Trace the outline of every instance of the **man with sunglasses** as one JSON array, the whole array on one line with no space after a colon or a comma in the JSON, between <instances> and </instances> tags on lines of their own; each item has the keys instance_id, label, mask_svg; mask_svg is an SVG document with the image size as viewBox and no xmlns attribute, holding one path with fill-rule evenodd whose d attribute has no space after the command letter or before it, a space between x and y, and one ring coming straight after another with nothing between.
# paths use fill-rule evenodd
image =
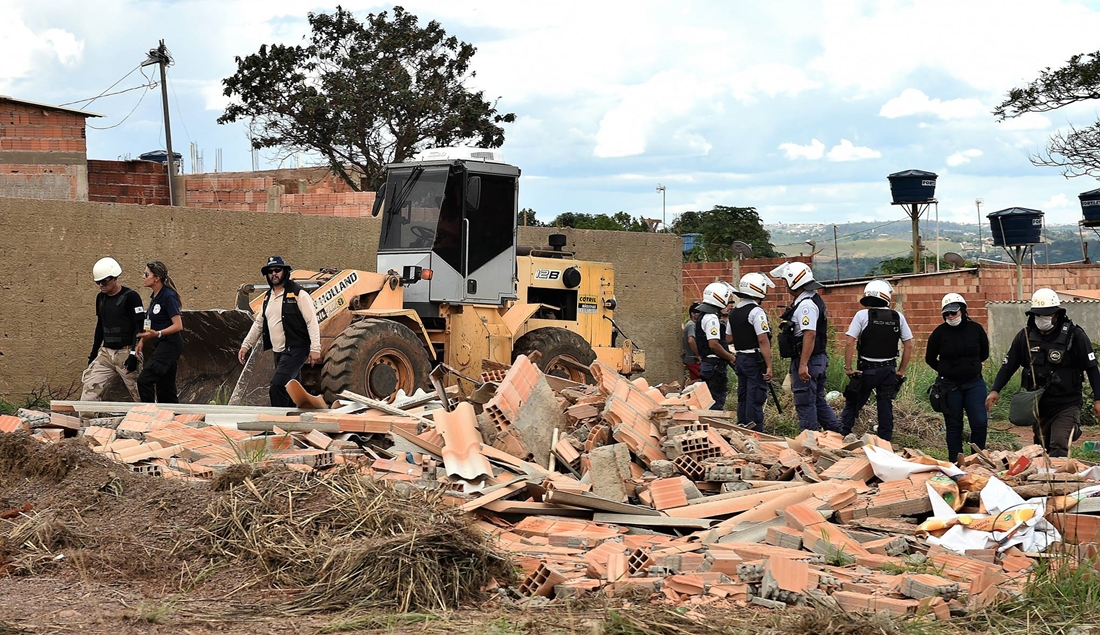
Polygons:
<instances>
[{"instance_id":1,"label":"man with sunglasses","mask_svg":"<svg viewBox=\"0 0 1100 635\"><path fill-rule=\"evenodd\" d=\"M300 379L301 369L307 360L313 365L321 362L321 346L318 322L314 305L309 294L290 278L292 268L279 256L272 256L261 269L270 287L252 326L239 351L238 359L242 366L246 363L250 350L262 341L263 350L273 349L275 359L275 369L269 388L270 404L275 407L289 407L294 405L285 387L293 379Z\"/></svg>"},{"instance_id":2,"label":"man with sunglasses","mask_svg":"<svg viewBox=\"0 0 1100 635\"><path fill-rule=\"evenodd\" d=\"M93 268L93 280L99 289L95 302L97 320L95 329L93 347L88 359L88 366L82 376L82 387L81 401L99 401L109 383L116 375L120 377L135 402L140 401L137 383L138 358L135 354L137 335L142 331L145 314L142 300L138 292L121 285L118 280L122 273L122 268L114 258L106 257L96 262Z\"/></svg>"}]
</instances>

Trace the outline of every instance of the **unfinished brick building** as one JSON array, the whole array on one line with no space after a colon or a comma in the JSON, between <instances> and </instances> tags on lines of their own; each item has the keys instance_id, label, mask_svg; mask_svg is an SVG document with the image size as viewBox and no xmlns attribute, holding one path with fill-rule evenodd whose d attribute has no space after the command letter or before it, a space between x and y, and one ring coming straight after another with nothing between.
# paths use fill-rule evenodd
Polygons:
<instances>
[{"instance_id":1,"label":"unfinished brick building","mask_svg":"<svg viewBox=\"0 0 1100 635\"><path fill-rule=\"evenodd\" d=\"M88 201L88 177L86 131L86 118L100 115L63 107L37 103L0 95L0 197Z\"/></svg>"}]
</instances>

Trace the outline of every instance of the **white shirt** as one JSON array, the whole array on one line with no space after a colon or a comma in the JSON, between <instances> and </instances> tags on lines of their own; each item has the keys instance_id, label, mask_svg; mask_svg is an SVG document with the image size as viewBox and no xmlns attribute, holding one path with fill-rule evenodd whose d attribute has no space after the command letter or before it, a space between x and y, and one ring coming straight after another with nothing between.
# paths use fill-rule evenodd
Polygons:
<instances>
[{"instance_id":1,"label":"white shirt","mask_svg":"<svg viewBox=\"0 0 1100 635\"><path fill-rule=\"evenodd\" d=\"M791 319L794 325L793 333L797 337L802 335L803 331L816 331L816 327L820 312L816 304L812 301L812 297L816 295L816 291L803 291L796 299L794 305L796 307Z\"/></svg>"},{"instance_id":2,"label":"white shirt","mask_svg":"<svg viewBox=\"0 0 1100 635\"><path fill-rule=\"evenodd\" d=\"M282 306L285 290L285 286L280 289L273 290L264 313L257 313L253 324L241 347L251 349L261 340L263 327L263 320L265 313L267 318L268 334L274 352L284 352L286 345L286 339L282 324ZM312 299L304 289L299 291L296 298L297 304L306 324L310 340L310 351L320 353L321 348L319 326L316 317L316 312Z\"/></svg>"},{"instance_id":3,"label":"white shirt","mask_svg":"<svg viewBox=\"0 0 1100 635\"><path fill-rule=\"evenodd\" d=\"M869 324L869 310L865 308L858 311L853 318L846 335L858 339L861 334ZM904 342L913 339L913 334L903 314L898 312L900 326L900 340ZM862 359L873 362L882 362L889 361L894 358L870 358L861 356Z\"/></svg>"},{"instance_id":4,"label":"white shirt","mask_svg":"<svg viewBox=\"0 0 1100 635\"><path fill-rule=\"evenodd\" d=\"M757 336L771 332L766 312L755 300L747 299L742 299L736 304L735 308L739 308L751 304L756 306L751 310L748 316L748 322L752 325ZM757 348L745 350L738 350L738 352L752 353L757 351Z\"/></svg>"}]
</instances>

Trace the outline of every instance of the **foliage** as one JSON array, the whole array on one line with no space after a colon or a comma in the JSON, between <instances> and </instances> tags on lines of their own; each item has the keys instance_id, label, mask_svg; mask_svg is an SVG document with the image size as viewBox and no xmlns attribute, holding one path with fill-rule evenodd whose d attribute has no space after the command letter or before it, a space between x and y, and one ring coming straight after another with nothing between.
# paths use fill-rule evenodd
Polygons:
<instances>
[{"instance_id":1,"label":"foliage","mask_svg":"<svg viewBox=\"0 0 1100 635\"><path fill-rule=\"evenodd\" d=\"M880 262L869 270L866 275L870 276L883 275L891 275L913 273L913 259L912 252L906 256L887 259ZM922 255L921 261L922 269L926 271L935 270L935 265L936 257L933 255ZM946 270L951 269L951 265L942 259L940 261L940 270Z\"/></svg>"},{"instance_id":2,"label":"foliage","mask_svg":"<svg viewBox=\"0 0 1100 635\"><path fill-rule=\"evenodd\" d=\"M422 148L473 143L487 147L499 147L505 139L501 123L514 122L514 114L500 114L482 92L469 90L465 84L475 76L469 65L477 48L448 35L436 20L421 28L416 16L396 5L391 13L369 14L363 23L339 6L333 14L309 13L311 33L305 46L263 45L256 54L236 58L237 72L223 80L224 95L234 100L218 120L220 124L250 120L253 148L277 148L288 154L301 152L318 153L330 169L356 190L379 186L386 163L406 160Z\"/></svg>"},{"instance_id":3,"label":"foliage","mask_svg":"<svg viewBox=\"0 0 1100 635\"><path fill-rule=\"evenodd\" d=\"M1054 69L1048 67L1040 71L1037 78L1024 87L1010 89L1005 100L992 111L999 122L1029 113L1049 112L1079 102L1100 98L1100 51L1092 53L1073 55L1062 68ZM1086 127L1071 126L1068 132L1058 131L1051 136L1046 149L1031 156L1032 164L1040 166L1059 167L1065 177L1089 175L1100 176L1100 121Z\"/></svg>"},{"instance_id":4,"label":"foliage","mask_svg":"<svg viewBox=\"0 0 1100 635\"><path fill-rule=\"evenodd\" d=\"M555 227L566 227L578 229L590 229L614 231L647 232L648 228L644 222L623 211L610 215L604 214L597 215L568 212L558 215L549 225Z\"/></svg>"},{"instance_id":5,"label":"foliage","mask_svg":"<svg viewBox=\"0 0 1100 635\"><path fill-rule=\"evenodd\" d=\"M687 255L693 261L729 261L733 259L732 242L741 241L752 246L754 257L780 257L771 241L769 233L765 228L755 207L735 207L716 204L711 210L702 212L691 211L682 213L672 225L672 230L677 234L694 233L701 233L701 245Z\"/></svg>"},{"instance_id":6,"label":"foliage","mask_svg":"<svg viewBox=\"0 0 1100 635\"><path fill-rule=\"evenodd\" d=\"M529 208L524 208L518 213L518 226L524 226L537 227L544 226L544 224L537 220L535 211Z\"/></svg>"}]
</instances>

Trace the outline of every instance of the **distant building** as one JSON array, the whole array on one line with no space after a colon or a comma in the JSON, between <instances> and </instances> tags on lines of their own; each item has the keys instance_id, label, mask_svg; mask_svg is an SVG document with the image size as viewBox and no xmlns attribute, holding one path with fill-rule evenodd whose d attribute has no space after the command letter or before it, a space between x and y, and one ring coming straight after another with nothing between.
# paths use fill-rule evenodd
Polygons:
<instances>
[{"instance_id":1,"label":"distant building","mask_svg":"<svg viewBox=\"0 0 1100 635\"><path fill-rule=\"evenodd\" d=\"M86 131L86 118L100 115L63 107L37 103L0 95L0 197L7 197L88 201L88 177Z\"/></svg>"}]
</instances>

